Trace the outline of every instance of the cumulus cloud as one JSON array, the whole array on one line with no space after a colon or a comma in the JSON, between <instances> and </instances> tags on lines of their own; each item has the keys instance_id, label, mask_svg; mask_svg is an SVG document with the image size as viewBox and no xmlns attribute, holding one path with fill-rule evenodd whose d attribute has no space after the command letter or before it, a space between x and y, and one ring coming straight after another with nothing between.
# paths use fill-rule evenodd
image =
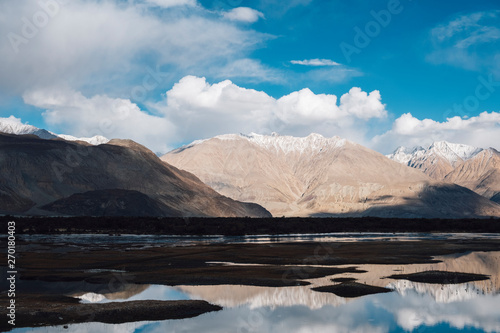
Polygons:
<instances>
[{"instance_id":1,"label":"cumulus cloud","mask_svg":"<svg viewBox=\"0 0 500 333\"><path fill-rule=\"evenodd\" d=\"M272 114L273 98L263 92L239 87L228 80L210 85L205 79L192 76L187 76L174 85L172 89L166 93L167 99L162 111L166 117L176 124L179 142L186 142L198 139L211 137L219 134L256 132L266 127Z\"/></svg>"},{"instance_id":2,"label":"cumulus cloud","mask_svg":"<svg viewBox=\"0 0 500 333\"><path fill-rule=\"evenodd\" d=\"M385 106L381 103L379 91L375 91L369 94L362 92L360 88L353 88L341 97L339 103L336 95L316 94L307 88L276 99L263 92L240 87L228 80L214 84L207 83L206 79L193 76L186 76L167 93L167 103L162 107L162 111L169 120L176 125L179 130L183 132L182 139L190 141L196 139L209 137L220 134L256 132L266 134L273 132L278 132L282 134L305 135L315 132L328 136L343 135L352 139L361 138L362 129L370 119L387 117Z\"/></svg>"},{"instance_id":3,"label":"cumulus cloud","mask_svg":"<svg viewBox=\"0 0 500 333\"><path fill-rule=\"evenodd\" d=\"M208 83L205 78L186 76L173 86L166 94L166 100L152 107L157 110L154 115L142 110L128 99L112 98L106 95L96 95L87 97L81 93L68 88L48 88L32 90L23 95L25 103L44 109L43 118L53 131L66 133L77 136L103 135L109 138L129 138L147 146L156 152L165 152L181 143L228 133L246 133L255 132L265 134L273 132L301 136L316 132L327 136L340 135L356 141L363 141L368 120L384 118L387 113L378 91L366 93L359 88L353 88L338 99L336 95L316 94L308 89L293 92L278 99L270 96L264 92L240 87L228 80L212 84Z\"/></svg>"},{"instance_id":4,"label":"cumulus cloud","mask_svg":"<svg viewBox=\"0 0 500 333\"><path fill-rule=\"evenodd\" d=\"M292 60L291 62L292 64L308 66L340 66L341 64L329 59L311 59L307 60Z\"/></svg>"},{"instance_id":5,"label":"cumulus cloud","mask_svg":"<svg viewBox=\"0 0 500 333\"><path fill-rule=\"evenodd\" d=\"M348 114L337 106L337 96L333 95L320 94L316 95L310 89L306 88L282 97L276 101L278 107L276 112L279 119L288 124L296 125L304 123L311 124L323 121L336 120L347 116Z\"/></svg>"},{"instance_id":6,"label":"cumulus cloud","mask_svg":"<svg viewBox=\"0 0 500 333\"><path fill-rule=\"evenodd\" d=\"M373 91L369 94L368 94L357 87L353 87L348 94L344 94L341 98L340 102L341 102L340 108L353 115L361 119L382 118L387 116L387 112L385 109L385 105L381 103L381 96L378 90Z\"/></svg>"},{"instance_id":7,"label":"cumulus cloud","mask_svg":"<svg viewBox=\"0 0 500 333\"><path fill-rule=\"evenodd\" d=\"M228 19L233 21L237 21L249 23L253 23L257 21L261 18L264 18L264 14L254 9L247 7L237 7L227 12L223 13L223 16Z\"/></svg>"},{"instance_id":8,"label":"cumulus cloud","mask_svg":"<svg viewBox=\"0 0 500 333\"><path fill-rule=\"evenodd\" d=\"M58 88L59 89L45 89L27 92L23 96L25 103L47 110L43 114L45 122L56 132L62 132L77 136L88 137L99 135L111 138L131 139L145 145L156 152L163 152L171 148L168 144L172 140L175 127L165 118L151 115L141 110L138 106L127 99L111 98L105 95L97 95L89 98L76 91Z\"/></svg>"},{"instance_id":9,"label":"cumulus cloud","mask_svg":"<svg viewBox=\"0 0 500 333\"><path fill-rule=\"evenodd\" d=\"M429 119L425 119L421 120L416 118L409 113L404 114L394 121L392 128L384 134L374 137L372 144L377 149L387 153L396 146L424 146L436 141L446 141L471 145L485 148L492 147L500 150L499 142L500 134L500 112L484 112L477 116L465 119L457 116L448 119L444 122L440 122Z\"/></svg>"},{"instance_id":10,"label":"cumulus cloud","mask_svg":"<svg viewBox=\"0 0 500 333\"><path fill-rule=\"evenodd\" d=\"M338 135L370 147L384 153L392 152L397 146L424 146L436 141L446 141L499 149L498 140L500 136L500 112L484 112L475 117L468 118L454 117L442 122L426 119L421 120L408 113L401 116L394 121L391 129L382 134L373 133L374 125L387 120L388 114L379 91L365 92L355 86L339 97L333 94L316 94L307 87L276 99L262 91L240 87L229 80L211 84L204 78L187 75L166 92L166 99L149 107L155 114L142 110L128 99L110 97L106 95L96 95L88 97L79 92L67 88L31 90L23 95L25 103L44 109L43 117L51 131L83 137L101 135L111 138L129 138L147 146L156 152L163 153L170 149L195 140L222 134L254 132L264 134L275 132L286 135L303 136L316 132L328 137Z\"/></svg>"},{"instance_id":11,"label":"cumulus cloud","mask_svg":"<svg viewBox=\"0 0 500 333\"><path fill-rule=\"evenodd\" d=\"M24 124L21 119L12 115L8 117L0 117L0 123L7 125L18 127L21 126L26 126L29 124Z\"/></svg>"}]
</instances>

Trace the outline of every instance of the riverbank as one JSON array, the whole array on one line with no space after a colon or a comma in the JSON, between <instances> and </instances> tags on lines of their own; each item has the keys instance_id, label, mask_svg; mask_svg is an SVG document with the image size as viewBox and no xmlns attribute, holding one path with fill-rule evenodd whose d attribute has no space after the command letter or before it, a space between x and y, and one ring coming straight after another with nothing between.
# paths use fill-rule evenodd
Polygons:
<instances>
[{"instance_id":1,"label":"riverbank","mask_svg":"<svg viewBox=\"0 0 500 333\"><path fill-rule=\"evenodd\" d=\"M31 234L146 234L169 235L224 235L231 236L267 234L271 235L288 234L304 234L346 232L442 232L465 233L500 233L500 219L496 218L486 219L405 219L368 217L356 218L343 217L333 218L202 218L195 217L175 218L133 217L22 217L0 216L0 225L6 225L10 221L15 221L18 233Z\"/></svg>"}]
</instances>

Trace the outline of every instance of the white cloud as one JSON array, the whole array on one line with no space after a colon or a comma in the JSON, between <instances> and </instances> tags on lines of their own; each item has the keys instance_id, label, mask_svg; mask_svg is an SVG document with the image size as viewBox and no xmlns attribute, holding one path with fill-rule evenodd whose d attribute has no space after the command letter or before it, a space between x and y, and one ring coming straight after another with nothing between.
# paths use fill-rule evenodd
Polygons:
<instances>
[{"instance_id":1,"label":"white cloud","mask_svg":"<svg viewBox=\"0 0 500 333\"><path fill-rule=\"evenodd\" d=\"M343 66L330 66L328 67L320 67L316 69L310 70L300 75L301 79L305 82L309 82L311 81L324 83L326 82L335 83L344 82L348 80L353 77L358 77L364 74L355 69L347 68Z\"/></svg>"},{"instance_id":2,"label":"white cloud","mask_svg":"<svg viewBox=\"0 0 500 333\"><path fill-rule=\"evenodd\" d=\"M150 107L156 111L153 115L142 110L128 99L114 98L104 95L85 97L82 93L69 89L39 89L23 94L25 103L44 109L43 117L51 131L83 137L101 135L111 138L129 138L145 145L156 152L164 152L180 144L221 134L253 132L267 134L274 132L287 135L302 136L315 132L328 137L339 135L387 154L400 145L408 146L427 145L435 141L447 141L499 149L500 127L500 112L484 112L475 117L468 118L452 117L443 122L426 119L420 120L408 113L397 118L387 132L371 137L381 121L386 121L388 114L379 91L365 92L355 86L339 98L332 94L316 94L307 88L293 92L277 99L261 91L243 88L227 80L212 84L208 83L205 78L187 75L166 92L166 100Z\"/></svg>"},{"instance_id":3,"label":"white cloud","mask_svg":"<svg viewBox=\"0 0 500 333\"><path fill-rule=\"evenodd\" d=\"M305 122L309 124L329 120L334 120L348 116L348 114L337 107L337 96L333 95L320 94L316 95L310 89L306 88L299 91L293 92L291 94L281 97L277 102L278 107L277 112L279 119L288 124L298 125Z\"/></svg>"},{"instance_id":4,"label":"white cloud","mask_svg":"<svg viewBox=\"0 0 500 333\"><path fill-rule=\"evenodd\" d=\"M178 6L194 6L198 3L197 2L196 0L146 0L147 3L150 3L160 7L166 8Z\"/></svg>"},{"instance_id":5,"label":"white cloud","mask_svg":"<svg viewBox=\"0 0 500 333\"><path fill-rule=\"evenodd\" d=\"M12 115L8 117L0 117L0 123L16 127L24 126L28 126L28 124L24 124L21 119Z\"/></svg>"},{"instance_id":6,"label":"white cloud","mask_svg":"<svg viewBox=\"0 0 500 333\"><path fill-rule=\"evenodd\" d=\"M457 42L455 45L458 48L467 48L473 45L481 43L488 43L500 39L500 29L493 27L482 27L480 30L476 31L469 36Z\"/></svg>"},{"instance_id":7,"label":"white cloud","mask_svg":"<svg viewBox=\"0 0 500 333\"><path fill-rule=\"evenodd\" d=\"M341 64L329 59L311 59L307 60L292 60L291 63L294 64L308 66L340 66Z\"/></svg>"},{"instance_id":8,"label":"white cloud","mask_svg":"<svg viewBox=\"0 0 500 333\"><path fill-rule=\"evenodd\" d=\"M445 24L440 25L432 29L431 34L439 40L442 41L450 38L457 34L471 29L480 27L479 21L484 18L485 14L484 12L478 12L460 16L452 20Z\"/></svg>"},{"instance_id":9,"label":"white cloud","mask_svg":"<svg viewBox=\"0 0 500 333\"><path fill-rule=\"evenodd\" d=\"M37 28L29 35L24 34L32 24L34 14L47 12L34 0L0 1L0 30L6 35L18 37L0 39L0 89L16 94L39 87L68 84L74 89L97 93L114 93L117 89L121 95L129 93L132 86L147 74L146 65L153 64L169 70L172 77L183 77L187 71L197 72L201 69L214 68L243 57L269 36L240 27L229 21L220 19L200 6L192 7L187 11L177 6L161 11L152 11L142 2L110 0L106 1L95 1L73 0L52 8L52 13L43 27ZM160 1L165 5L175 3L171 1ZM32 23L22 22L23 17Z\"/></svg>"},{"instance_id":10,"label":"white cloud","mask_svg":"<svg viewBox=\"0 0 500 333\"><path fill-rule=\"evenodd\" d=\"M249 23L253 23L257 21L261 18L264 18L264 14L258 11L248 7L238 7L224 13L223 12L223 16L228 19L233 21L237 21Z\"/></svg>"},{"instance_id":11,"label":"white cloud","mask_svg":"<svg viewBox=\"0 0 500 333\"><path fill-rule=\"evenodd\" d=\"M443 24L437 26L431 30L430 34L433 45L433 49L427 56L427 60L436 64L448 64L464 68L470 70L486 70L495 72L500 70L500 66L495 59L498 54L498 43L500 40L500 26L498 18L500 14L500 10L491 10L493 11L477 12L459 16Z\"/></svg>"},{"instance_id":12,"label":"white cloud","mask_svg":"<svg viewBox=\"0 0 500 333\"><path fill-rule=\"evenodd\" d=\"M210 74L214 77L228 79L237 77L246 79L251 82L269 82L280 83L284 82L284 76L282 72L276 69L269 67L254 59L245 58L233 61L222 67L211 69Z\"/></svg>"},{"instance_id":13,"label":"white cloud","mask_svg":"<svg viewBox=\"0 0 500 333\"><path fill-rule=\"evenodd\" d=\"M357 87L353 87L348 94L343 95L340 100L341 103L340 108L353 115L361 119L382 118L387 116L387 112L385 109L385 105L381 103L381 96L378 90L373 91L369 94L368 94Z\"/></svg>"},{"instance_id":14,"label":"white cloud","mask_svg":"<svg viewBox=\"0 0 500 333\"><path fill-rule=\"evenodd\" d=\"M467 48L475 44L486 43L500 39L500 29L495 26L489 26L481 23L490 19L496 19L500 11L492 11L490 12L478 12L466 15L463 15L443 25L440 25L431 30L431 35L440 42L451 41L454 47L459 48Z\"/></svg>"},{"instance_id":15,"label":"white cloud","mask_svg":"<svg viewBox=\"0 0 500 333\"><path fill-rule=\"evenodd\" d=\"M384 106L380 101L380 95L377 90L369 94L363 92L358 88L354 88L340 98L340 106L336 95L314 94L310 89L304 89L276 99L263 92L239 87L228 80L211 85L203 78L189 76L184 78L167 93L167 101L162 110L168 119L177 126L178 130L183 132L181 138L187 141L214 136L219 134L256 132L265 133L278 132L282 134L305 135L316 132L329 136L338 135L343 135L352 139L361 137L362 128L366 125L367 120L375 118L384 118L387 113Z\"/></svg>"},{"instance_id":16,"label":"white cloud","mask_svg":"<svg viewBox=\"0 0 500 333\"><path fill-rule=\"evenodd\" d=\"M240 87L228 80L213 84L208 83L205 78L186 76L173 86L166 94L166 101L156 104L157 113L152 115L142 110L128 99L114 98L105 95L85 96L81 93L68 88L47 88L29 91L23 95L25 103L44 109L43 118L51 131L83 137L102 135L109 138L129 138L145 145L156 152L165 152L181 143L228 133L247 133L254 132L266 134L273 132L302 136L315 132L328 136L339 135L357 141L364 141L369 119L383 119L387 113L381 101L379 91L374 91L368 94L355 87L338 99L336 95L314 94L309 88L291 93L278 99L273 98L264 92Z\"/></svg>"},{"instance_id":17,"label":"white cloud","mask_svg":"<svg viewBox=\"0 0 500 333\"><path fill-rule=\"evenodd\" d=\"M411 147L414 146L424 146L436 141L446 141L471 145L485 148L492 147L500 150L499 140L500 136L500 112L484 112L477 116L465 119L457 116L452 118L448 118L445 122L440 122L429 119L419 120L409 113L401 115L393 124L392 129L381 135L374 137L372 144L374 148L386 153L400 145Z\"/></svg>"},{"instance_id":18,"label":"white cloud","mask_svg":"<svg viewBox=\"0 0 500 333\"><path fill-rule=\"evenodd\" d=\"M221 134L258 131L266 126L272 113L274 99L263 92L239 87L227 80L212 85L206 82L205 78L200 78L192 76L187 76L174 85L172 89L168 91L166 105L162 110L166 117L176 124L178 136L178 141L183 142L192 141L196 139L205 138Z\"/></svg>"},{"instance_id":19,"label":"white cloud","mask_svg":"<svg viewBox=\"0 0 500 333\"><path fill-rule=\"evenodd\" d=\"M102 135L109 138L131 139L145 145L156 152L163 152L171 148L168 144L172 139L175 128L167 119L147 114L135 104L126 99L112 98L105 95L98 95L88 98L70 89L59 89L38 90L25 93L23 97L26 103L46 110L43 115L45 121L53 131L61 133L69 133L75 136L89 137L96 135Z\"/></svg>"},{"instance_id":20,"label":"white cloud","mask_svg":"<svg viewBox=\"0 0 500 333\"><path fill-rule=\"evenodd\" d=\"M307 59L305 60L291 60L290 64L305 66L311 68L305 72L299 74L303 82L310 82L312 81L325 83L326 82L334 83L343 82L353 77L364 75L356 69L347 67L330 59Z\"/></svg>"}]
</instances>

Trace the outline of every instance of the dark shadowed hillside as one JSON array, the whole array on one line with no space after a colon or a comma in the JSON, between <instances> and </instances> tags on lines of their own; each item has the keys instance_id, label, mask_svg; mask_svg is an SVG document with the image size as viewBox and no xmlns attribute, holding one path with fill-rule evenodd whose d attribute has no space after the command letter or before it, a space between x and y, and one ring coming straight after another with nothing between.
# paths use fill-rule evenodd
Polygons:
<instances>
[{"instance_id":1,"label":"dark shadowed hillside","mask_svg":"<svg viewBox=\"0 0 500 333\"><path fill-rule=\"evenodd\" d=\"M239 216L261 217L271 216L266 210L255 204L237 202L219 194L204 184L196 177L188 172L182 171L162 161L148 149L132 141L126 140L113 140L108 144L96 146L60 140L43 140L34 136L21 136L0 134L0 212L18 214L67 215L130 215L199 216L232 217Z\"/></svg>"}]
</instances>

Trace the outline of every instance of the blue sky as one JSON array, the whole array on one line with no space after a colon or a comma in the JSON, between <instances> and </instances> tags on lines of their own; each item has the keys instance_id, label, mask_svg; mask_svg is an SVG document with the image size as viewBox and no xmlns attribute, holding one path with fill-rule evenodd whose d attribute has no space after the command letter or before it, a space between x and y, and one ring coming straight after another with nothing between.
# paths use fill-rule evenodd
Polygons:
<instances>
[{"instance_id":1,"label":"blue sky","mask_svg":"<svg viewBox=\"0 0 500 333\"><path fill-rule=\"evenodd\" d=\"M303 136L315 131L325 136L338 135L386 153L401 145L426 145L438 139L500 149L500 5L494 0L465 1L383 0L324 1L314 0L269 1L223 0L100 0L45 0L41 2L24 0L0 3L0 30L3 37L0 42L0 117L8 117L56 132L81 136L103 135L109 137L131 138L160 153L193 140L228 133L251 132Z\"/></svg>"}]
</instances>

